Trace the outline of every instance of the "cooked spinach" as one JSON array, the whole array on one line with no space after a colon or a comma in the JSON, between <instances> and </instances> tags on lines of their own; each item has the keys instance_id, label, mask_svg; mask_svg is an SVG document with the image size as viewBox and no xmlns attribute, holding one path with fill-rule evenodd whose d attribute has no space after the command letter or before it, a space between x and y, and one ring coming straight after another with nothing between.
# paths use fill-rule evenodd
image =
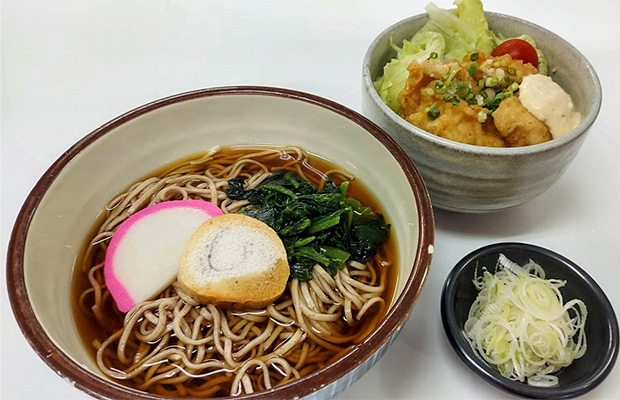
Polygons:
<instances>
[{"instance_id":1,"label":"cooked spinach","mask_svg":"<svg viewBox=\"0 0 620 400\"><path fill-rule=\"evenodd\" d=\"M349 260L365 262L376 255L378 246L388 238L390 225L385 223L383 216L364 206L357 200L346 196L348 181L336 186L329 178L320 190L291 171L280 170L252 189L245 189L245 182L241 179L233 179L228 182L229 187L224 190L228 197L234 200L246 200L251 203L242 209L241 213L258 219L266 223L276 231L282 240L286 249L292 277L302 281L312 280L312 268L318 263L333 276Z\"/></svg>"}]
</instances>

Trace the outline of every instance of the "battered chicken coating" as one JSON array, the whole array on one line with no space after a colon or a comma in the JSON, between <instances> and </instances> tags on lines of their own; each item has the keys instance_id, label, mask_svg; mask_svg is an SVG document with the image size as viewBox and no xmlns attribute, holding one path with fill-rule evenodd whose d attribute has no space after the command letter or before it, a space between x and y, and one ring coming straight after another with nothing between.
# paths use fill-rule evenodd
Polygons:
<instances>
[{"instance_id":1,"label":"battered chicken coating","mask_svg":"<svg viewBox=\"0 0 620 400\"><path fill-rule=\"evenodd\" d=\"M493 147L504 147L505 143L490 119L484 123L479 123L478 114L483 108L476 105L469 105L463 101L456 105L442 101L443 95L427 96L422 94L421 90L436 79L426 73L424 66L414 62L409 67L409 78L405 87L399 96L402 108L401 113L407 121L435 135L451 140L474 145ZM439 117L433 120L429 119L426 109L434 105L440 112Z\"/></svg>"},{"instance_id":2,"label":"battered chicken coating","mask_svg":"<svg viewBox=\"0 0 620 400\"><path fill-rule=\"evenodd\" d=\"M511 147L531 145L545 142L551 140L552 137L546 124L534 117L521 103L518 98L513 96L502 101L497 109L493 114L493 121L495 126L505 141L507 145Z\"/></svg>"},{"instance_id":3,"label":"battered chicken coating","mask_svg":"<svg viewBox=\"0 0 620 400\"><path fill-rule=\"evenodd\" d=\"M415 125L438 136L451 140L463 143L481 146L494 147L505 147L504 141L490 119L483 123L479 122L477 109L482 109L478 106L472 107L463 102L457 105L453 105L448 103L443 102L436 105L436 107L441 113L439 117L434 120L430 120L424 109L430 105L429 101L421 103L417 111L410 114L405 119Z\"/></svg>"},{"instance_id":4,"label":"battered chicken coating","mask_svg":"<svg viewBox=\"0 0 620 400\"><path fill-rule=\"evenodd\" d=\"M488 84L481 83L492 77L498 84L492 83L494 93L504 90L512 83L520 83L524 76L537 73L536 68L519 60L513 60L510 55L495 57L475 51L464 57L463 61L451 60L444 63L438 59L430 59L419 63L415 60L408 66L409 77L404 88L399 95L399 102L401 106L401 116L411 123L437 136L467 144L492 147L520 146L541 142L544 137L538 124L532 124L529 118L523 123L515 124L506 114L516 110L516 106L507 105L500 115L501 121L499 125L488 115L492 112L485 103L481 92L487 89ZM469 94L470 102L457 93L462 90ZM515 100L520 104L517 98L509 97L499 103L500 107L508 100ZM522 111L535 118L521 106L518 114L523 115ZM436 89L445 84L445 90ZM436 114L429 117L429 110ZM509 81L500 83L505 77ZM477 54L472 61L472 54ZM472 70L472 63L477 67ZM545 127L544 123L537 121Z\"/></svg>"}]
</instances>

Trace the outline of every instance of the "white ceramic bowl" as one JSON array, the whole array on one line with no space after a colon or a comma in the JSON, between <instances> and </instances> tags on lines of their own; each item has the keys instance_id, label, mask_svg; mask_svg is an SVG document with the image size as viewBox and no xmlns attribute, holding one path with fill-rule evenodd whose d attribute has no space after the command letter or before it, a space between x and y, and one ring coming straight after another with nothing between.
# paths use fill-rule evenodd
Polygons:
<instances>
[{"instance_id":1,"label":"white ceramic bowl","mask_svg":"<svg viewBox=\"0 0 620 400\"><path fill-rule=\"evenodd\" d=\"M429 20L425 13L401 21L389 27L374 40L368 49L363 62L363 88L362 109L364 114L380 126L399 143L413 160L424 178L434 206L448 210L473 213L500 210L524 203L543 193L563 174L583 143L587 132L598 114L601 103L601 86L593 67L574 47L557 35L541 27L517 18L495 13L485 12L490 29L507 37L513 37L525 34L531 35L547 57L551 68L558 71L551 76L573 99L576 109L582 116L582 121L575 129L563 137L540 144L516 148L493 148L463 144L439 137L423 130L406 121L390 109L377 94L372 82L382 75L383 67L396 54L389 44L391 34L396 45L402 43L403 39L409 39Z\"/></svg>"},{"instance_id":2,"label":"white ceramic bowl","mask_svg":"<svg viewBox=\"0 0 620 400\"><path fill-rule=\"evenodd\" d=\"M216 145L252 144L297 145L346 167L368 186L381 203L397 245L399 276L395 295L386 317L366 339L336 363L292 383L242 398L288 398L310 395L314 398L330 398L347 387L369 369L387 349L408 317L422 289L431 260L433 237L433 220L429 197L417 171L402 149L373 123L353 111L333 102L311 95L283 89L255 87L231 87L202 90L169 97L140 107L108 123L85 137L59 158L42 177L26 200L13 230L7 258L7 283L13 309L23 333L42 359L61 376L79 388L96 397L146 399L161 397L130 389L111 381L101 373L79 337L72 314L70 297L73 261L100 211L111 197L134 182L166 164Z\"/></svg>"}]
</instances>

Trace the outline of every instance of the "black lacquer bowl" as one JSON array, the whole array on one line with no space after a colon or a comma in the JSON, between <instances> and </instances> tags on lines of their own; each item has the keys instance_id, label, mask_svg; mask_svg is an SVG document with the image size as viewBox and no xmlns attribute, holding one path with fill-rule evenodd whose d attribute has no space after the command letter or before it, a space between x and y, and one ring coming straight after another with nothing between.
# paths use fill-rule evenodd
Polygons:
<instances>
[{"instance_id":1,"label":"black lacquer bowl","mask_svg":"<svg viewBox=\"0 0 620 400\"><path fill-rule=\"evenodd\" d=\"M565 399L582 395L594 388L604 380L614 366L618 353L619 335L617 319L612 306L601 288L584 270L568 259L552 251L531 244L515 243L498 243L481 248L470 253L457 263L446 280L441 297L441 313L443 325L447 336L453 348L464 363L486 382L515 395L531 398L550 399ZM470 308L478 293L472 281L476 265L494 270L500 253L504 254L510 259L522 266L531 259L543 267L547 277L566 280L566 285L560 289L565 303L574 298L580 298L586 305L588 312L585 328L588 348L584 356L556 373L559 379L559 385L551 388L536 387L504 378L500 373L488 365L475 354L464 337L462 331Z\"/></svg>"}]
</instances>

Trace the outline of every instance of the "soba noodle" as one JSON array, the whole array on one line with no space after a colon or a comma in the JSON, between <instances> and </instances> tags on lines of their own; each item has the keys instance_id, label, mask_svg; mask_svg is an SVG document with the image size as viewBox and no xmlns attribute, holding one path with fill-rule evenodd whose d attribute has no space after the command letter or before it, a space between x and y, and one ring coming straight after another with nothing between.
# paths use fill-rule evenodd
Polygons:
<instances>
[{"instance_id":1,"label":"soba noodle","mask_svg":"<svg viewBox=\"0 0 620 400\"><path fill-rule=\"evenodd\" d=\"M364 264L352 260L333 277L317 264L313 270L313 279L307 282L291 279L285 292L279 300L263 309L239 311L222 309L213 305L199 306L176 283L167 288L158 298L138 304L124 316L117 310L104 282L103 263L108 241L122 222L139 210L160 202L177 199L201 199L218 205L224 213L236 213L249 202L230 200L223 191L232 178L244 178L247 188L256 187L276 169L285 168L294 171L304 179L319 185L327 176L308 165L306 155L299 147L279 148L246 148L242 151L227 152L215 147L202 157L178 165L159 176L146 179L133 185L125 192L112 199L107 206L105 219L85 252L82 272L88 276L89 287L79 295L80 311L96 320L100 329L108 330L107 339L93 341L97 364L104 374L138 389L174 396L226 396L265 390L311 373L341 356L362 340L377 324L385 307L386 277L390 263L379 256ZM332 170L329 174L349 180L353 178L342 171Z\"/></svg>"}]
</instances>

